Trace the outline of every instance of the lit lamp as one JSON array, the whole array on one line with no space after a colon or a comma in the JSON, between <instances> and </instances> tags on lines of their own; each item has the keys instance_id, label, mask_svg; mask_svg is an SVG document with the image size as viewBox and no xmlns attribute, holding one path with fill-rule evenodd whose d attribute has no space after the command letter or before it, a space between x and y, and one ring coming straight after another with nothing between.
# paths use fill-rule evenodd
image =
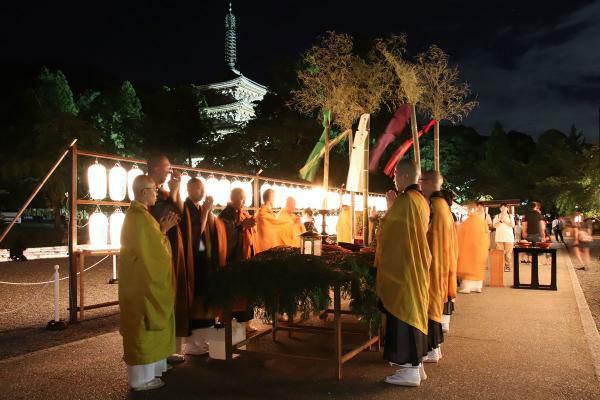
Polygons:
<instances>
[{"instance_id":1,"label":"lit lamp","mask_svg":"<svg viewBox=\"0 0 600 400\"><path fill-rule=\"evenodd\" d=\"M207 180L206 179L205 186L205 191L207 196L212 196L216 202L218 190L218 183L219 181L212 175L211 174Z\"/></svg>"},{"instance_id":2,"label":"lit lamp","mask_svg":"<svg viewBox=\"0 0 600 400\"><path fill-rule=\"evenodd\" d=\"M88 223L90 245L95 248L99 248L106 247L107 243L108 235L108 217L97 209L90 217Z\"/></svg>"},{"instance_id":3,"label":"lit lamp","mask_svg":"<svg viewBox=\"0 0 600 400\"><path fill-rule=\"evenodd\" d=\"M109 174L109 196L111 200L116 201L120 201L124 200L127 194L127 188L128 180L127 171L117 162L114 167L110 169Z\"/></svg>"},{"instance_id":4,"label":"lit lamp","mask_svg":"<svg viewBox=\"0 0 600 400\"><path fill-rule=\"evenodd\" d=\"M120 247L120 241L121 231L125 215L120 208L117 208L111 215L109 218L109 230L110 242L112 246L116 247Z\"/></svg>"},{"instance_id":5,"label":"lit lamp","mask_svg":"<svg viewBox=\"0 0 600 400\"><path fill-rule=\"evenodd\" d=\"M253 203L253 187L252 182L248 180L244 180L243 182L242 180L242 189L243 189L246 196L245 201L245 206L248 207L252 207Z\"/></svg>"},{"instance_id":6,"label":"lit lamp","mask_svg":"<svg viewBox=\"0 0 600 400\"><path fill-rule=\"evenodd\" d=\"M301 241L301 246L300 248L301 254L320 256L322 255L322 239L320 235L316 233L312 232L305 232L300 235Z\"/></svg>"},{"instance_id":7,"label":"lit lamp","mask_svg":"<svg viewBox=\"0 0 600 400\"><path fill-rule=\"evenodd\" d=\"M180 179L180 188L179 186L180 197L184 202L188 196L187 183L191 180L191 176L185 171L181 174Z\"/></svg>"},{"instance_id":8,"label":"lit lamp","mask_svg":"<svg viewBox=\"0 0 600 400\"><path fill-rule=\"evenodd\" d=\"M133 182L136 177L140 175L143 175L143 171L136 165L138 164L134 164L132 168L128 171L127 175L128 187L128 196L130 201L133 201L135 199L135 195L133 191Z\"/></svg>"},{"instance_id":9,"label":"lit lamp","mask_svg":"<svg viewBox=\"0 0 600 400\"><path fill-rule=\"evenodd\" d=\"M162 189L169 193L170 191L169 185L168 184L171 179L171 173L169 173L166 178L165 181L162 185Z\"/></svg>"},{"instance_id":10,"label":"lit lamp","mask_svg":"<svg viewBox=\"0 0 600 400\"><path fill-rule=\"evenodd\" d=\"M89 167L87 172L88 180L89 192L92 199L97 200L102 200L106 198L107 190L107 177L106 168L96 160L94 164Z\"/></svg>"},{"instance_id":11,"label":"lit lamp","mask_svg":"<svg viewBox=\"0 0 600 400\"><path fill-rule=\"evenodd\" d=\"M217 190L217 194L216 201L217 205L223 206L227 205L231 190L231 182L224 176L218 181Z\"/></svg>"}]
</instances>

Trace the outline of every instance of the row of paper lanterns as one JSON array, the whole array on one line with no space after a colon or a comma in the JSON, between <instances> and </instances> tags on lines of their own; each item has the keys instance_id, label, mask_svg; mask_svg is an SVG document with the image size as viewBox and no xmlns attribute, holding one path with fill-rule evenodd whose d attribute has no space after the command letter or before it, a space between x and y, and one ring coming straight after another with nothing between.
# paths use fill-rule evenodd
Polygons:
<instances>
[{"instance_id":1,"label":"row of paper lanterns","mask_svg":"<svg viewBox=\"0 0 600 400\"><path fill-rule=\"evenodd\" d=\"M88 225L89 241L92 248L103 248L110 244L112 247L120 247L120 241L121 231L125 215L120 208L118 208L108 217L99 210L94 211L89 218ZM328 215L325 217L326 227L326 232L331 235L336 233L338 219L338 215ZM318 216L315 220L315 226L319 233L322 231L322 218Z\"/></svg>"},{"instance_id":2,"label":"row of paper lanterns","mask_svg":"<svg viewBox=\"0 0 600 400\"><path fill-rule=\"evenodd\" d=\"M90 197L95 200L104 200L107 196L114 201L122 201L127 197L131 200L135 199L132 188L133 180L144 172L135 164L128 172L118 163L108 171L108 181L106 168L97 161L88 168L88 181ZM336 191L325 191L322 187L294 186L289 186L282 184L264 182L260 188L260 198L267 189L272 189L276 192L274 208L283 208L288 197L293 197L296 201L296 209L302 209L306 208L336 210L342 205L351 205L351 194L347 192L340 197ZM244 190L246 197L245 206L250 207L253 203L253 185L251 181L235 178L231 181L224 176L219 179L212 175L206 179L199 175L197 176L204 184L206 194L213 197L216 205L224 206L229 202L231 189L240 188ZM385 211L387 207L385 197L381 196L369 195L369 207L375 207L377 211ZM193 177L185 172L180 176L180 195L182 199L187 198L187 183ZM355 194L355 211L363 211L363 194ZM163 186L165 190L169 191L168 182L170 178L170 174Z\"/></svg>"}]
</instances>

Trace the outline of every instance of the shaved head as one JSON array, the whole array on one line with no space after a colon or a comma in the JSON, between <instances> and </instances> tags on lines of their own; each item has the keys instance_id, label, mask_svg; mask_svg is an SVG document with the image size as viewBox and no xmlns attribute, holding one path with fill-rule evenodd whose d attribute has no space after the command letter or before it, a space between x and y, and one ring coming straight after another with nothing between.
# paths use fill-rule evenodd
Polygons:
<instances>
[{"instance_id":1,"label":"shaved head","mask_svg":"<svg viewBox=\"0 0 600 400\"><path fill-rule=\"evenodd\" d=\"M135 196L135 200L147 205L151 206L155 204L157 195L156 187L156 183L150 176L146 175L138 175L134 180L132 184L132 188Z\"/></svg>"},{"instance_id":2,"label":"shaved head","mask_svg":"<svg viewBox=\"0 0 600 400\"><path fill-rule=\"evenodd\" d=\"M397 191L403 191L406 187L410 185L417 184L420 176L420 172L413 160L409 159L404 159L397 164L395 168L395 183Z\"/></svg>"},{"instance_id":3,"label":"shaved head","mask_svg":"<svg viewBox=\"0 0 600 400\"><path fill-rule=\"evenodd\" d=\"M425 196L428 198L435 192L440 191L443 183L443 178L441 174L437 171L424 171L421 176L421 188Z\"/></svg>"}]
</instances>

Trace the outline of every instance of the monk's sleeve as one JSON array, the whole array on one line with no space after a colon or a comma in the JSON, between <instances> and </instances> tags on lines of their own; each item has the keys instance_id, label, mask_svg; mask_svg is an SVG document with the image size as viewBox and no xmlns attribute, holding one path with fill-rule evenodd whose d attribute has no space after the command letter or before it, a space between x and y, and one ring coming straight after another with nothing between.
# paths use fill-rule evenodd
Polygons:
<instances>
[{"instance_id":1,"label":"monk's sleeve","mask_svg":"<svg viewBox=\"0 0 600 400\"><path fill-rule=\"evenodd\" d=\"M148 214L140 223L140 249L139 253L143 267L142 277L145 289L144 294L143 310L148 330L162 330L168 326L174 307L174 290L173 285L171 251L168 239L160 230L157 223L151 219Z\"/></svg>"}]
</instances>

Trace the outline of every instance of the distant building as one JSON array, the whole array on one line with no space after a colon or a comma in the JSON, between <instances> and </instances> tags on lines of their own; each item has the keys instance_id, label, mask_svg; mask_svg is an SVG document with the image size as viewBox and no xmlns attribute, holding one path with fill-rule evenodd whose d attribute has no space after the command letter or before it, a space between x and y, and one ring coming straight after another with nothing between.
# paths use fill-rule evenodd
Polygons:
<instances>
[{"instance_id":1,"label":"distant building","mask_svg":"<svg viewBox=\"0 0 600 400\"><path fill-rule=\"evenodd\" d=\"M208 116L213 122L216 132L223 135L230 133L243 126L249 121L255 117L255 109L256 103L262 100L268 91L267 87L260 84L243 75L237 68L236 20L229 2L229 12L225 18L225 67L219 82L196 86L206 98L208 106L204 109Z\"/></svg>"}]
</instances>

